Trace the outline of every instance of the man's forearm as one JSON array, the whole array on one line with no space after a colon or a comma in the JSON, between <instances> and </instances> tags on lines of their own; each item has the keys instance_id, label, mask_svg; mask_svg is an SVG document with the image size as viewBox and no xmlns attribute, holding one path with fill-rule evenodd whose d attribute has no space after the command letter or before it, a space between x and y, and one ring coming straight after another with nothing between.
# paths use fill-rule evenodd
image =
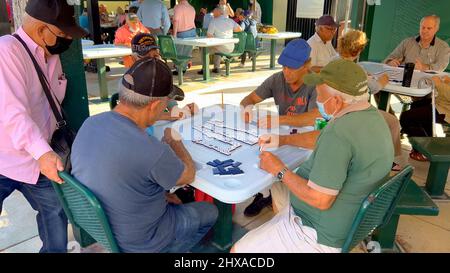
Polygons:
<instances>
[{"instance_id":1,"label":"man's forearm","mask_svg":"<svg viewBox=\"0 0 450 273\"><path fill-rule=\"evenodd\" d=\"M194 162L193 162L192 158L181 141L173 141L173 142L169 144L172 149L182 162L188 166L194 166Z\"/></svg>"},{"instance_id":2,"label":"man's forearm","mask_svg":"<svg viewBox=\"0 0 450 273\"><path fill-rule=\"evenodd\" d=\"M280 136L280 146L287 145L289 145L312 150L316 147L315 146L317 139L320 134L320 131L317 130L298 134L288 135L284 135Z\"/></svg>"},{"instance_id":3,"label":"man's forearm","mask_svg":"<svg viewBox=\"0 0 450 273\"><path fill-rule=\"evenodd\" d=\"M279 121L280 125L286 125L296 127L313 126L316 118L321 117L321 115L317 109L314 109L309 112L304 113L297 115L289 116L287 115L279 116Z\"/></svg>"}]
</instances>

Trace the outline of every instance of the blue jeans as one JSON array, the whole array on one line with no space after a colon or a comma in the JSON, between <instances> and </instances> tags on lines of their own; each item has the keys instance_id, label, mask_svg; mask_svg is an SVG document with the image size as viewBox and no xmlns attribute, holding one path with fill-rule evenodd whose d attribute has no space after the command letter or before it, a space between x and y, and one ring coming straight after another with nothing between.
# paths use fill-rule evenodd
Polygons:
<instances>
[{"instance_id":1,"label":"blue jeans","mask_svg":"<svg viewBox=\"0 0 450 273\"><path fill-rule=\"evenodd\" d=\"M192 46L176 45L177 53L180 56L192 56L192 52L193 48ZM186 31L177 33L177 38L191 38L196 37L196 30L194 27L193 29Z\"/></svg>"},{"instance_id":2,"label":"blue jeans","mask_svg":"<svg viewBox=\"0 0 450 273\"><path fill-rule=\"evenodd\" d=\"M0 175L0 212L1 214L3 202L15 189L21 192L30 204L32 208L38 212L36 219L37 220L39 236L43 243L40 253L53 252L60 252L65 253L67 250L67 229L68 221L61 204L51 183L53 183L46 177L42 175L40 176L38 181L35 185L19 182L11 179L4 176Z\"/></svg>"},{"instance_id":3,"label":"blue jeans","mask_svg":"<svg viewBox=\"0 0 450 273\"><path fill-rule=\"evenodd\" d=\"M214 204L204 202L194 202L180 205L171 205L175 209L176 219L175 237L174 241L164 248L161 252L176 253L183 253L188 251L198 243L206 234L215 223L218 216L218 211Z\"/></svg>"}]
</instances>

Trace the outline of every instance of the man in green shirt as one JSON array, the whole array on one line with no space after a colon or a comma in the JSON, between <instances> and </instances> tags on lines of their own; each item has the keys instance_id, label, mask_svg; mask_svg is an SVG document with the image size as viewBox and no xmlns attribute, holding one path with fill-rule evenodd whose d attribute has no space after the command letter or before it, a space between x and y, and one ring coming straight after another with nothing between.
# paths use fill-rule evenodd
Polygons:
<instances>
[{"instance_id":1,"label":"man in green shirt","mask_svg":"<svg viewBox=\"0 0 450 273\"><path fill-rule=\"evenodd\" d=\"M316 85L318 108L324 118L331 121L321 132L314 150L309 159L300 165L296 173L287 169L282 161L270 152L261 152L260 167L281 180L272 187L274 211L278 211L277 215L268 222L244 236L233 248L232 252L339 252L348 234L355 216L364 198L381 184L390 171L393 158L393 147L388 126L377 110L367 102L367 75L357 64L346 60L336 60L324 67L319 74L312 74L304 76L304 82L309 85Z\"/></svg>"}]
</instances>

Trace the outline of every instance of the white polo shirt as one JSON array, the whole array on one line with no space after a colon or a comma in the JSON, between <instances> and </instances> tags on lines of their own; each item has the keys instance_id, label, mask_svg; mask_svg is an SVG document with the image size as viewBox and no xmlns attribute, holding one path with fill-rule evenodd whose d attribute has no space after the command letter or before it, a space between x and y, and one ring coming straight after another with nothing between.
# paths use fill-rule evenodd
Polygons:
<instances>
[{"instance_id":1,"label":"white polo shirt","mask_svg":"<svg viewBox=\"0 0 450 273\"><path fill-rule=\"evenodd\" d=\"M317 33L316 33L306 42L310 45L311 49L311 53L310 56L311 58L312 66L320 66L322 67L326 65L331 61L338 55L331 43L331 41L324 43L321 39Z\"/></svg>"}]
</instances>

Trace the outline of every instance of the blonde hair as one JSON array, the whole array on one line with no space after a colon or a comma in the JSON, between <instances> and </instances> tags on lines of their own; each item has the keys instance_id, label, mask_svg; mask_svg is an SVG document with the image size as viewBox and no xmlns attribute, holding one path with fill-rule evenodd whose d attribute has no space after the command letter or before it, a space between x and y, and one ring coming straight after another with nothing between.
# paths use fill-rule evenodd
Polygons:
<instances>
[{"instance_id":1,"label":"blonde hair","mask_svg":"<svg viewBox=\"0 0 450 273\"><path fill-rule=\"evenodd\" d=\"M341 56L343 55L347 55L356 56L360 54L368 43L368 40L365 33L361 31L357 30L349 30L349 31L339 38L338 45L338 51Z\"/></svg>"}]
</instances>

